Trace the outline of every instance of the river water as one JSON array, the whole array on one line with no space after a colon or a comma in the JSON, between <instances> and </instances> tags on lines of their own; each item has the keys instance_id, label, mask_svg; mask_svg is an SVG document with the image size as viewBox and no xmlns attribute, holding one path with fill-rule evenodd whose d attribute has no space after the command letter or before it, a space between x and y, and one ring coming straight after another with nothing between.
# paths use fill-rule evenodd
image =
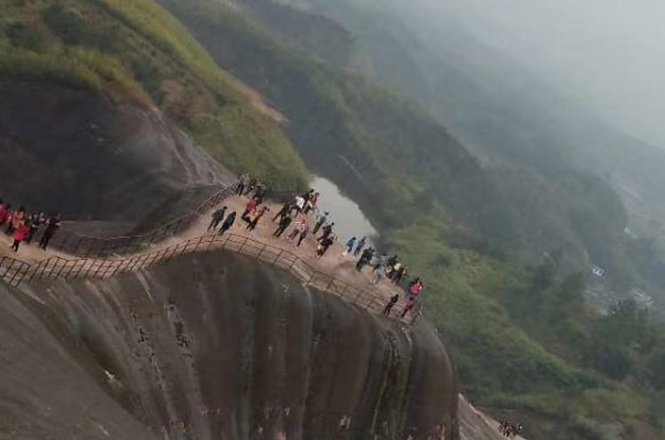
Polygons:
<instances>
[{"instance_id":1,"label":"river water","mask_svg":"<svg viewBox=\"0 0 665 440\"><path fill-rule=\"evenodd\" d=\"M359 238L363 236L373 236L377 235L377 231L364 214L359 206L352 200L342 194L337 186L332 182L322 177L314 176L312 187L321 194L319 199L318 206L320 210L329 212L331 220L335 222L334 230L340 242L344 243L352 236Z\"/></svg>"}]
</instances>

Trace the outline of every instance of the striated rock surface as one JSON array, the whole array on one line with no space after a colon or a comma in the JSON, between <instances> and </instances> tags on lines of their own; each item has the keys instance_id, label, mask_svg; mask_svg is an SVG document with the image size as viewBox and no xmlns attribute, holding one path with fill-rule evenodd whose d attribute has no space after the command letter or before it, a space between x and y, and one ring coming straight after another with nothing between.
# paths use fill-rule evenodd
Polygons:
<instances>
[{"instance_id":1,"label":"striated rock surface","mask_svg":"<svg viewBox=\"0 0 665 440\"><path fill-rule=\"evenodd\" d=\"M410 329L397 322L379 319L333 296L305 289L289 273L238 255L218 252L185 256L148 270L108 279L25 285L18 291L0 284L0 438L81 439L344 439L457 439L457 389L449 358L437 334L423 321Z\"/></svg>"}]
</instances>

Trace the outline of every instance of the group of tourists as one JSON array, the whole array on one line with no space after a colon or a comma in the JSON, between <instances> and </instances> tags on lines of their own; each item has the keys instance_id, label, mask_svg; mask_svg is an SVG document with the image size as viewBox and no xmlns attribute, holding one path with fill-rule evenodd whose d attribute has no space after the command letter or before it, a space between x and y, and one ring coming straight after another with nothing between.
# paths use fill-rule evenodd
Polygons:
<instances>
[{"instance_id":1,"label":"group of tourists","mask_svg":"<svg viewBox=\"0 0 665 440\"><path fill-rule=\"evenodd\" d=\"M520 435L523 429L523 425L519 423L512 423L505 419L503 419L499 425L499 432L504 436L510 439L515 438Z\"/></svg>"},{"instance_id":2,"label":"group of tourists","mask_svg":"<svg viewBox=\"0 0 665 440\"><path fill-rule=\"evenodd\" d=\"M318 258L324 257L338 239L334 229L336 223L332 220L329 212L318 209L320 194L313 189L301 194L296 195L282 204L273 216L265 216L271 209L264 204L265 186L257 179L245 174L239 177L235 193L248 198L243 211L239 217L245 224L246 230L252 231L267 218L271 219L274 230L271 235L276 238L283 238L298 249L309 235L313 236L316 243L316 254ZM408 275L408 270L397 255L389 256L386 252L379 254L368 238L364 236L360 238L352 237L345 243L344 256L351 256L357 259L355 267L358 272L362 272L366 266L372 267L372 283L377 285L385 280L397 286L403 287L405 303L401 313L402 318L414 310L419 301L425 284L417 277L406 286L401 285ZM233 227L239 214L235 210L227 214L228 207L224 206L213 213L208 229L222 235ZM390 316L393 308L399 301L400 295L394 295L381 313L385 316ZM309 224L314 213L313 226Z\"/></svg>"},{"instance_id":3,"label":"group of tourists","mask_svg":"<svg viewBox=\"0 0 665 440\"><path fill-rule=\"evenodd\" d=\"M8 236L13 238L13 242L10 248L16 253L19 249L22 243L30 244L37 235L41 232L41 237L39 241L39 247L45 251L49 242L61 224L61 217L59 214L47 216L45 213L28 213L23 206L15 210L10 203L6 203L0 198L0 229L4 229L4 233Z\"/></svg>"}]
</instances>

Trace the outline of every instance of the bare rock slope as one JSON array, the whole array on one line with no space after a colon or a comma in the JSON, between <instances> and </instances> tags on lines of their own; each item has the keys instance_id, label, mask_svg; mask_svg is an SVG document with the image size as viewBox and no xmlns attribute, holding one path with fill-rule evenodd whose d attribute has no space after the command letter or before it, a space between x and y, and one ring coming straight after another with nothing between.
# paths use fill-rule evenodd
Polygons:
<instances>
[{"instance_id":1,"label":"bare rock slope","mask_svg":"<svg viewBox=\"0 0 665 440\"><path fill-rule=\"evenodd\" d=\"M148 270L124 275L104 281L76 281L23 285L19 291L0 285L0 438L101 439L423 439L457 439L457 390L449 357L435 332L424 321L410 329L398 323L377 318L330 295L305 289L288 273L244 257L223 252L188 255Z\"/></svg>"},{"instance_id":2,"label":"bare rock slope","mask_svg":"<svg viewBox=\"0 0 665 440\"><path fill-rule=\"evenodd\" d=\"M2 101L0 108L0 197L10 198L15 205L23 204L34 210L62 211L67 218L93 220L132 225L154 210L178 200L190 187L212 185L231 181L230 175L196 146L158 111L129 103L114 102L110 96L55 84L0 80L0 94Z\"/></svg>"}]
</instances>

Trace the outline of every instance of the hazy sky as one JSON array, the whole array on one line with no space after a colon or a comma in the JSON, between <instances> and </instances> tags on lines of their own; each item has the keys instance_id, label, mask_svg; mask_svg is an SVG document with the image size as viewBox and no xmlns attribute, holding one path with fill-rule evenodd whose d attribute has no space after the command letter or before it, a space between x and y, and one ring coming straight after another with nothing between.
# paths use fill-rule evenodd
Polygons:
<instances>
[{"instance_id":1,"label":"hazy sky","mask_svg":"<svg viewBox=\"0 0 665 440\"><path fill-rule=\"evenodd\" d=\"M415 0L455 18L484 42L504 51L550 82L582 98L590 107L630 132L665 147L665 25L665 0Z\"/></svg>"}]
</instances>

